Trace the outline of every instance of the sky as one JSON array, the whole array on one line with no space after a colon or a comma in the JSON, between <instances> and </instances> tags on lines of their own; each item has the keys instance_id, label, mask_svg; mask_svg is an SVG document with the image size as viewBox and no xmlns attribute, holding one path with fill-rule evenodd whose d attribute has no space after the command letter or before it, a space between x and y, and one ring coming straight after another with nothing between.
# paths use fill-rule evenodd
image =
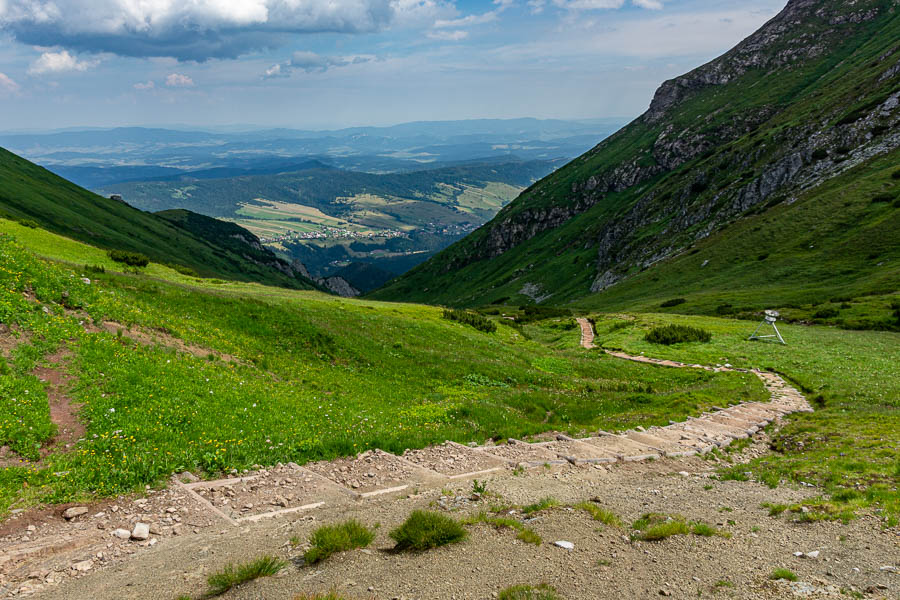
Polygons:
<instances>
[{"instance_id":1,"label":"sky","mask_svg":"<svg viewBox=\"0 0 900 600\"><path fill-rule=\"evenodd\" d=\"M319 129L364 125L387 125L411 121L527 117L577 119L636 116L644 111L659 84L722 54L779 12L785 0L275 0L0 0L0 130L21 130L138 125L210 128L233 125Z\"/></svg>"}]
</instances>

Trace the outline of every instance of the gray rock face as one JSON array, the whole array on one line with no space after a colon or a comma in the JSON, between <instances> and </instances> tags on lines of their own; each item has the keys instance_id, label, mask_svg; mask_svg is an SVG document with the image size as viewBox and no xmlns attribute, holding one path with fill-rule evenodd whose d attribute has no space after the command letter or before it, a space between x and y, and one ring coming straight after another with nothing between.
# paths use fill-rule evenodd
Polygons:
<instances>
[{"instance_id":1,"label":"gray rock face","mask_svg":"<svg viewBox=\"0 0 900 600\"><path fill-rule=\"evenodd\" d=\"M346 280L339 276L334 276L330 277L316 279L315 281L338 296L347 297L354 297L359 296L361 292L350 285Z\"/></svg>"}]
</instances>

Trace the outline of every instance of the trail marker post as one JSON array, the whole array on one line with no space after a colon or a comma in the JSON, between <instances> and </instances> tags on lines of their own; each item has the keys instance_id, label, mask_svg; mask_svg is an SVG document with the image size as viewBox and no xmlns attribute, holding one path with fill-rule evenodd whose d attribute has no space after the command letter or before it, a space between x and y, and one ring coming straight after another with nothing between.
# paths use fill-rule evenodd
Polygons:
<instances>
[{"instance_id":1,"label":"trail marker post","mask_svg":"<svg viewBox=\"0 0 900 600\"><path fill-rule=\"evenodd\" d=\"M779 311L771 310L765 310L763 319L748 339L749 340L753 340L769 338L776 338L782 344L786 345L775 323L780 315ZM774 331L774 335L757 335L760 329L767 324L770 325Z\"/></svg>"}]
</instances>

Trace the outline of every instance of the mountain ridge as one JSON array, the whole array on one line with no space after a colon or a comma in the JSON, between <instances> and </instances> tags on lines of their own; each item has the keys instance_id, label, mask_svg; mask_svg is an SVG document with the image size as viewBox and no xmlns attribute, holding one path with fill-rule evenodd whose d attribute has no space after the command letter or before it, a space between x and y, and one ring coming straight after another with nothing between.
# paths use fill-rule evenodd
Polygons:
<instances>
[{"instance_id":1,"label":"mountain ridge","mask_svg":"<svg viewBox=\"0 0 900 600\"><path fill-rule=\"evenodd\" d=\"M782 12L726 54L660 86L646 113L583 155L532 186L479 230L378 292L372 297L469 305L491 302L505 296L531 303L524 286L538 286L553 294L553 303L564 302L600 292L683 251L751 211L795 198L797 194L900 146L897 128L900 97L895 79L900 72L900 23L897 0L870 0L853 3L791 0ZM578 282L561 282L553 271L567 272ZM567 256L580 264L579 270L563 265Z\"/></svg>"}]
</instances>

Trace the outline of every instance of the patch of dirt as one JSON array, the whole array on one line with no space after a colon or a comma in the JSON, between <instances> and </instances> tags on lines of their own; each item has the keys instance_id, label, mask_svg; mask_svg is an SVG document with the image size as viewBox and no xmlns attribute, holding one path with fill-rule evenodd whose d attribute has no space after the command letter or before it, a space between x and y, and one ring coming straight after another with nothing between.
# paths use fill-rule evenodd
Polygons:
<instances>
[{"instance_id":1,"label":"patch of dirt","mask_svg":"<svg viewBox=\"0 0 900 600\"><path fill-rule=\"evenodd\" d=\"M21 344L27 344L30 340L30 335L24 331L15 326L10 327L6 324L0 323L0 355L4 358L9 358L13 350Z\"/></svg>"},{"instance_id":2,"label":"patch of dirt","mask_svg":"<svg viewBox=\"0 0 900 600\"><path fill-rule=\"evenodd\" d=\"M0 447L0 468L15 466L39 466L44 458L52 453L69 451L78 440L82 438L86 430L77 413L81 405L74 403L68 395L68 391L74 378L63 369L71 356L70 352L64 348L44 358L46 364L35 368L31 373L44 383L48 399L51 420L57 427L57 434L53 439L43 445L40 450L40 460L36 462L21 457L6 446Z\"/></svg>"}]
</instances>

